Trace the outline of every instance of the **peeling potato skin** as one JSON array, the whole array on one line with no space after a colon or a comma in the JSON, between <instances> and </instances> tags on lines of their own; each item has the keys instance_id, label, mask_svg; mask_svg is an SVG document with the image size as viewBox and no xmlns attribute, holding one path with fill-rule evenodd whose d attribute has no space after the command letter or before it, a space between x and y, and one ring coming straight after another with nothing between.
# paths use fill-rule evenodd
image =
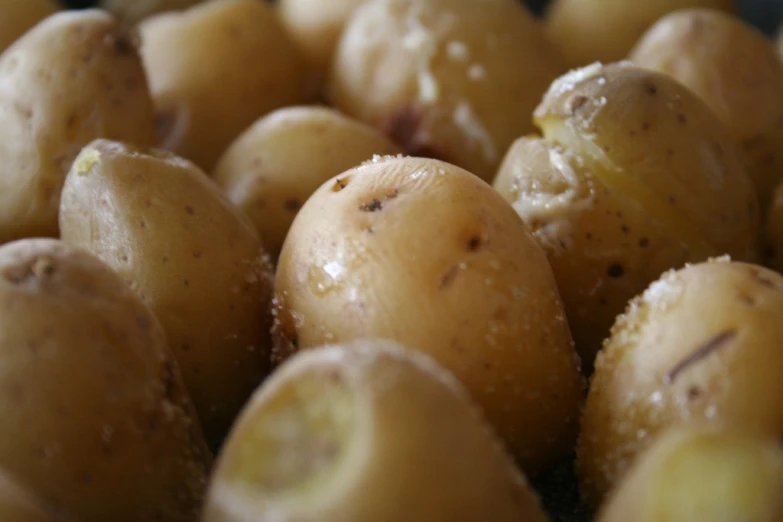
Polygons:
<instances>
[{"instance_id":1,"label":"peeling potato skin","mask_svg":"<svg viewBox=\"0 0 783 522\"><path fill-rule=\"evenodd\" d=\"M570 67L581 67L596 61L608 63L624 59L637 41L647 29L662 17L678 9L701 7L720 10L731 13L738 13L737 0L665 0L643 1L611 0L552 0L545 14L545 25L548 35L562 53Z\"/></svg>"},{"instance_id":2,"label":"peeling potato skin","mask_svg":"<svg viewBox=\"0 0 783 522\"><path fill-rule=\"evenodd\" d=\"M139 27L143 43L141 49L152 95L157 109L162 146L194 162L208 173L213 169L216 161L230 143L256 119L277 108L306 101L304 62L279 20L275 7L259 0L211 0L181 12L163 13L145 20Z\"/></svg>"},{"instance_id":3,"label":"peeling potato skin","mask_svg":"<svg viewBox=\"0 0 783 522\"><path fill-rule=\"evenodd\" d=\"M487 416L529 473L538 471L571 449L583 386L561 302L550 269L541 250L510 207L487 184L465 171L440 161L417 158L383 158L354 169L327 181L306 203L295 220L281 252L276 279L276 321L273 331L278 358L300 350L363 337L386 337L432 356L461 379L484 409Z\"/></svg>"},{"instance_id":4,"label":"peeling potato skin","mask_svg":"<svg viewBox=\"0 0 783 522\"><path fill-rule=\"evenodd\" d=\"M520 138L509 150L493 183L494 188L515 208L544 250L554 273L585 374L591 374L593 362L617 315L624 310L629 299L640 293L663 272L691 260L687 246L670 234L641 208L610 190L579 164L578 157L549 141L538 138Z\"/></svg>"},{"instance_id":5,"label":"peeling potato skin","mask_svg":"<svg viewBox=\"0 0 783 522\"><path fill-rule=\"evenodd\" d=\"M386 340L368 339L342 345L326 346L300 353L288 360L256 393L236 423L217 464L206 503L203 522L248 522L272 519L284 522L356 522L382 520L404 520L410 522L452 522L458 520L491 520L495 522L544 522L548 520L539 500L469 395L453 376L430 359ZM321 383L326 380L345 389L355 411L354 425L337 451L342 468L331 470L318 487L291 503L254 484L248 484L238 477L237 469L253 458L253 437L264 421L261 417L288 387L314 381ZM260 459L252 464L260 468L270 465ZM240 499L252 499L244 509Z\"/></svg>"},{"instance_id":6,"label":"peeling potato skin","mask_svg":"<svg viewBox=\"0 0 783 522\"><path fill-rule=\"evenodd\" d=\"M0 305L4 333L0 347L4 370L0 379L0 405L5 423L0 434L0 467L29 487L55 510L66 510L83 522L194 521L197 516L211 458L177 365L167 347L165 333L155 317L109 268L87 253L72 248L57 240L37 239L14 242L0 247Z\"/></svg>"},{"instance_id":7,"label":"peeling potato skin","mask_svg":"<svg viewBox=\"0 0 783 522\"><path fill-rule=\"evenodd\" d=\"M680 10L660 20L644 35L631 54L630 59L637 65L665 73L680 81L703 99L725 124L750 162L750 172L760 200L762 210L766 212L775 188L783 176L783 63L777 53L774 45L763 33L736 17L719 11L703 9Z\"/></svg>"},{"instance_id":8,"label":"peeling potato skin","mask_svg":"<svg viewBox=\"0 0 783 522\"><path fill-rule=\"evenodd\" d=\"M264 246L272 258L276 260L288 230L300 207L325 181L378 155L392 155L401 153L400 149L376 129L348 118L333 109L311 106L281 108L260 119L234 141L218 162L213 177L233 202L248 215L260 233Z\"/></svg>"},{"instance_id":9,"label":"peeling potato skin","mask_svg":"<svg viewBox=\"0 0 783 522\"><path fill-rule=\"evenodd\" d=\"M99 9L54 14L26 34L0 56L0 112L4 115L0 136L0 243L27 237L58 237L57 214L63 181L73 160L84 145L99 137L124 140L143 146L155 144L154 114L141 62L129 35L123 32L109 15Z\"/></svg>"},{"instance_id":10,"label":"peeling potato skin","mask_svg":"<svg viewBox=\"0 0 783 522\"><path fill-rule=\"evenodd\" d=\"M546 39L536 21L520 3L510 1L436 0L425 2L406 0L383 0L367 3L358 8L347 24L335 55L327 95L332 104L348 115L369 123L385 131L412 155L437 158L455 164L487 180L494 174L504 152L514 139L533 130L530 115L551 81L566 70L561 58Z\"/></svg>"},{"instance_id":11,"label":"peeling potato skin","mask_svg":"<svg viewBox=\"0 0 783 522\"><path fill-rule=\"evenodd\" d=\"M736 431L724 431L697 425L668 430L638 460L597 516L597 522L658 522L662 520L709 520L779 522L783 519L783 501L780 492L783 487L783 452L776 440L765 437L756 437Z\"/></svg>"},{"instance_id":12,"label":"peeling potato skin","mask_svg":"<svg viewBox=\"0 0 783 522\"><path fill-rule=\"evenodd\" d=\"M586 500L596 507L610 488L618 484L638 455L651 445L665 429L697 421L731 429L736 428L779 439L783 436L783 411L777 406L777 399L783 391L783 358L780 314L783 307L783 276L756 265L725 261L713 261L666 273L630 304L625 314L619 317L603 350L599 353L583 417L578 450L577 468Z\"/></svg>"},{"instance_id":13,"label":"peeling potato skin","mask_svg":"<svg viewBox=\"0 0 783 522\"><path fill-rule=\"evenodd\" d=\"M3 15L0 19L0 54L6 49L17 39L43 19L59 11L59 5L54 0L0 0L0 11Z\"/></svg>"},{"instance_id":14,"label":"peeling potato skin","mask_svg":"<svg viewBox=\"0 0 783 522\"><path fill-rule=\"evenodd\" d=\"M67 178L63 192L60 221L63 239L76 246L90 251L117 272L159 318L166 332L172 351L177 358L210 443L217 442L224 436L238 411L269 370L270 334L271 268L261 242L250 221L228 201L217 185L192 163L164 151L144 150L120 143L99 140L84 149Z\"/></svg>"}]
</instances>

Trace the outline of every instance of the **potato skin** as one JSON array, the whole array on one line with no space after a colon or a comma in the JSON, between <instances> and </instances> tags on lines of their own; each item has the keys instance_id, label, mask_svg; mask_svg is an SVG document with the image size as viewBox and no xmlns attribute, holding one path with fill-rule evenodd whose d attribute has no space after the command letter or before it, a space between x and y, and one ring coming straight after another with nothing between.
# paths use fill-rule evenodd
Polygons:
<instances>
[{"instance_id":1,"label":"potato skin","mask_svg":"<svg viewBox=\"0 0 783 522\"><path fill-rule=\"evenodd\" d=\"M0 56L0 111L3 115L3 124L0 128L0 244L19 238L39 236L52 237L58 236L57 217L60 190L71 163L83 146L98 137L125 140L144 146L155 142L154 114L140 60L129 35L121 31L109 14L96 10L53 14L27 33Z\"/></svg>"},{"instance_id":2,"label":"potato skin","mask_svg":"<svg viewBox=\"0 0 783 522\"><path fill-rule=\"evenodd\" d=\"M758 259L759 211L756 195L739 150L717 117L693 94L667 76L623 63L604 66L597 64L571 72L554 82L534 115L545 139L535 142L523 138L509 150L493 185L516 209L546 251L564 301L577 348L588 371L615 318L629 301L665 270L727 253L740 260Z\"/></svg>"},{"instance_id":3,"label":"potato skin","mask_svg":"<svg viewBox=\"0 0 783 522\"><path fill-rule=\"evenodd\" d=\"M205 509L204 522L248 522L273 518L282 522L359 522L373 520L404 520L412 522L452 522L458 520L491 520L495 522L544 522L548 519L538 500L458 380L429 358L386 341L365 340L342 346L331 346L298 354L283 365L255 395L233 429L214 474ZM331 449L327 462L284 490L275 490L257 476L276 475L274 466L277 455L296 449L298 437L311 443L326 442ZM260 444L264 433L274 433L275 423L288 425L288 438L279 437L266 449ZM305 425L308 405L322 416L319 426ZM343 433L323 428L331 420ZM292 434L292 424L299 429Z\"/></svg>"},{"instance_id":4,"label":"potato skin","mask_svg":"<svg viewBox=\"0 0 783 522\"><path fill-rule=\"evenodd\" d=\"M662 17L676 10L691 7L704 7L734 13L738 12L736 0L665 0L643 1L613 0L555 0L550 3L545 15L545 25L548 35L562 53L570 67L581 67L597 61L608 63L619 61L626 57L634 45L646 30Z\"/></svg>"},{"instance_id":5,"label":"potato skin","mask_svg":"<svg viewBox=\"0 0 783 522\"><path fill-rule=\"evenodd\" d=\"M483 408L487 416L529 473L540 470L571 448L582 392L582 382L561 302L550 269L541 250L514 213L488 185L466 171L440 161L417 158L380 158L351 170L324 184L305 204L293 223L281 253L276 276L274 341L279 357L299 350L366 337L386 337L430 355L460 378Z\"/></svg>"},{"instance_id":6,"label":"potato skin","mask_svg":"<svg viewBox=\"0 0 783 522\"><path fill-rule=\"evenodd\" d=\"M232 143L219 161L213 176L232 201L248 215L260 233L264 246L273 259L277 258L288 230L301 205L327 180L378 155L396 155L402 151L376 129L352 120L329 108L303 106L280 109L259 120Z\"/></svg>"},{"instance_id":7,"label":"potato skin","mask_svg":"<svg viewBox=\"0 0 783 522\"><path fill-rule=\"evenodd\" d=\"M665 73L675 78L701 97L726 125L731 134L739 143L750 163L749 170L765 213L775 188L783 176L783 65L774 46L764 34L735 16L718 11L705 9L690 9L676 12L662 19L649 29L629 56L637 65Z\"/></svg>"},{"instance_id":8,"label":"potato skin","mask_svg":"<svg viewBox=\"0 0 783 522\"><path fill-rule=\"evenodd\" d=\"M759 438L740 433L717 430L705 427L695 426L668 430L639 459L602 509L597 518L598 522L659 522L677 520L720 520L728 522L780 522L783 518L783 501L780 492L783 487L783 453L774 439Z\"/></svg>"},{"instance_id":9,"label":"potato skin","mask_svg":"<svg viewBox=\"0 0 783 522\"><path fill-rule=\"evenodd\" d=\"M3 15L0 19L0 54L4 51L17 39L43 19L57 12L59 8L56 2L52 0L0 0L0 11Z\"/></svg>"},{"instance_id":10,"label":"potato skin","mask_svg":"<svg viewBox=\"0 0 783 522\"><path fill-rule=\"evenodd\" d=\"M274 109L305 101L305 70L302 58L280 22L274 7L258 0L211 0L182 12L165 13L146 19L139 27L143 42L141 51L157 113L163 147L191 160L208 172L213 169L218 158L232 141L255 120Z\"/></svg>"},{"instance_id":11,"label":"potato skin","mask_svg":"<svg viewBox=\"0 0 783 522\"><path fill-rule=\"evenodd\" d=\"M328 93L332 103L344 113L382 129L412 155L432 157L453 163L487 180L493 176L504 152L514 139L533 130L530 115L550 82L567 70L534 18L521 3L512 1L436 0L421 2L406 0L375 0L359 7L346 26L335 56Z\"/></svg>"},{"instance_id":12,"label":"potato skin","mask_svg":"<svg viewBox=\"0 0 783 522\"><path fill-rule=\"evenodd\" d=\"M88 254L72 248L57 240L35 239L9 243L0 248L0 313L4 333L0 346L4 370L0 379L0 406L5 424L0 432L0 467L31 488L56 510L67 510L82 522L159 520L167 522L195 520L211 459L177 366L167 347L165 333L155 317L110 269Z\"/></svg>"},{"instance_id":13,"label":"potato skin","mask_svg":"<svg viewBox=\"0 0 783 522\"><path fill-rule=\"evenodd\" d=\"M769 207L764 229L764 260L766 265L780 273L783 273L783 182L781 182L775 190L770 207Z\"/></svg>"},{"instance_id":14,"label":"potato skin","mask_svg":"<svg viewBox=\"0 0 783 522\"><path fill-rule=\"evenodd\" d=\"M783 307L783 276L759 266L729 261L713 261L666 273L630 304L625 314L619 317L603 350L599 353L583 417L578 449L577 467L586 498L595 506L610 488L621 480L638 455L651 445L664 429L698 421L730 429L740 428L749 432L779 438L783 436L783 411L777 406L776 399L783 391L783 358L780 314Z\"/></svg>"},{"instance_id":15,"label":"potato skin","mask_svg":"<svg viewBox=\"0 0 783 522\"><path fill-rule=\"evenodd\" d=\"M214 443L225 434L239 409L268 371L270 346L269 329L270 324L271 270L261 243L251 223L225 197L214 183L192 163L162 151L145 151L115 142L98 140L84 149L67 178L63 192L60 222L63 240L91 252L114 269L158 316L165 329L172 350L178 360L209 440Z\"/></svg>"},{"instance_id":16,"label":"potato skin","mask_svg":"<svg viewBox=\"0 0 783 522\"><path fill-rule=\"evenodd\" d=\"M66 519L64 515L57 515L37 497L24 489L14 480L0 469L0 520L7 522L66 522L71 519Z\"/></svg>"},{"instance_id":17,"label":"potato skin","mask_svg":"<svg viewBox=\"0 0 783 522\"><path fill-rule=\"evenodd\" d=\"M206 0L101 0L100 6L115 16L123 23L129 25L134 25L151 16L157 14L170 11L184 10Z\"/></svg>"}]
</instances>

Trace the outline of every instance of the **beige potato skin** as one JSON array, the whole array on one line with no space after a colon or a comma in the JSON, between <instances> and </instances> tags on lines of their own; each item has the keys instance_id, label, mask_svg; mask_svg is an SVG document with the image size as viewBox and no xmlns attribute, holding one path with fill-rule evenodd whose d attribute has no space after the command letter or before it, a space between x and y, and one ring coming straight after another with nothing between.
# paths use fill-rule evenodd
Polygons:
<instances>
[{"instance_id":1,"label":"beige potato skin","mask_svg":"<svg viewBox=\"0 0 783 522\"><path fill-rule=\"evenodd\" d=\"M312 106L279 109L262 118L235 140L218 162L213 177L228 195L230 199L248 215L260 233L264 246L273 259L277 258L289 228L301 205L327 180L378 155L392 155L401 153L400 149L376 129L348 118L333 109Z\"/></svg>"},{"instance_id":2,"label":"beige potato skin","mask_svg":"<svg viewBox=\"0 0 783 522\"><path fill-rule=\"evenodd\" d=\"M698 421L778 438L783 437L783 412L775 401L783 391L783 353L780 315L783 308L783 276L759 266L735 262L713 261L666 273L630 304L626 313L618 318L610 337L598 357L583 417L578 449L577 468L587 500L595 506L611 487L618 484L638 455L651 445L664 429Z\"/></svg>"},{"instance_id":3,"label":"beige potato skin","mask_svg":"<svg viewBox=\"0 0 783 522\"><path fill-rule=\"evenodd\" d=\"M114 15L122 22L128 25L134 25L151 16L157 14L170 11L175 11L187 9L206 0L103 0L100 4L102 8L108 11Z\"/></svg>"},{"instance_id":4,"label":"beige potato skin","mask_svg":"<svg viewBox=\"0 0 783 522\"><path fill-rule=\"evenodd\" d=\"M462 386L453 377L432 360L388 342L367 340L343 346L331 346L295 355L256 394L234 427L214 474L205 509L204 522L249 522L263 519L304 522L360 522L372 520L404 520L412 522L444 522L490 520L498 522L548 521L538 500ZM271 465L257 456L257 433L275 428L265 416L290 388L308 386L311 381L319 382L322 389L339 388L351 417L345 440L336 442L334 453L317 484L308 488L308 493L287 497L247 478L248 473ZM309 440L317 441L319 432L303 433Z\"/></svg>"},{"instance_id":5,"label":"beige potato skin","mask_svg":"<svg viewBox=\"0 0 783 522\"><path fill-rule=\"evenodd\" d=\"M346 23L355 10L368 0L333 0L326 2L319 0L279 0L278 7L282 22L296 44L307 61L317 88L322 88L322 84L328 76L334 54Z\"/></svg>"},{"instance_id":6,"label":"beige potato skin","mask_svg":"<svg viewBox=\"0 0 783 522\"><path fill-rule=\"evenodd\" d=\"M0 54L6 49L17 39L42 20L58 11L59 7L55 1L51 0L0 0L0 11L2 15L0 19Z\"/></svg>"},{"instance_id":7,"label":"beige potato skin","mask_svg":"<svg viewBox=\"0 0 783 522\"><path fill-rule=\"evenodd\" d=\"M63 181L73 160L84 145L99 137L124 140L144 146L155 142L154 113L140 60L131 38L121 31L110 15L98 10L57 13L36 26L0 56L0 110L3 114L3 124L0 128L0 243L26 237L54 237L58 236L57 215Z\"/></svg>"},{"instance_id":8,"label":"beige potato skin","mask_svg":"<svg viewBox=\"0 0 783 522\"><path fill-rule=\"evenodd\" d=\"M638 65L669 74L700 96L721 119L738 142L750 163L749 170L765 213L778 182L783 178L783 63L777 54L775 47L764 34L735 16L718 11L705 9L690 9L676 12L660 20L644 35L631 54L630 59Z\"/></svg>"},{"instance_id":9,"label":"beige potato skin","mask_svg":"<svg viewBox=\"0 0 783 522\"><path fill-rule=\"evenodd\" d=\"M664 522L676 520L742 522L780 522L783 518L783 499L780 494L783 484L783 453L774 439L759 438L740 433L728 432L695 426L674 429L663 434L639 460L602 508L597 517L598 522Z\"/></svg>"},{"instance_id":10,"label":"beige potato skin","mask_svg":"<svg viewBox=\"0 0 783 522\"><path fill-rule=\"evenodd\" d=\"M154 312L163 324L172 350L178 360L209 440L215 442L226 433L237 412L267 372L269 368L271 275L269 264L261 243L252 225L225 197L214 183L192 163L161 151L141 151L119 143L99 140L86 147L75 163L65 183L60 220L63 240L90 251L117 272Z\"/></svg>"},{"instance_id":11,"label":"beige potato skin","mask_svg":"<svg viewBox=\"0 0 783 522\"><path fill-rule=\"evenodd\" d=\"M328 93L330 101L344 113L382 129L412 155L432 157L453 163L487 180L493 176L505 151L515 138L534 130L530 115L551 81L567 70L561 58L546 38L534 17L517 1L435 0L421 2L406 0L376 0L360 6L347 24L335 55Z\"/></svg>"},{"instance_id":12,"label":"beige potato skin","mask_svg":"<svg viewBox=\"0 0 783 522\"><path fill-rule=\"evenodd\" d=\"M55 509L68 511L83 522L193 521L196 517L211 459L191 403L159 322L118 276L92 256L55 240L35 239L10 243L0 248L0 308L4 333L0 347L4 370L0 379L0 406L4 421L0 436L0 466L30 488Z\"/></svg>"},{"instance_id":13,"label":"beige potato skin","mask_svg":"<svg viewBox=\"0 0 783 522\"><path fill-rule=\"evenodd\" d=\"M611 0L555 0L549 4L545 17L545 25L548 35L562 53L570 67L582 67L596 61L610 63L624 59L645 31L662 17L676 10L694 7L717 9L732 13L738 12L736 0L651 0L647 1Z\"/></svg>"},{"instance_id":14,"label":"beige potato skin","mask_svg":"<svg viewBox=\"0 0 783 522\"><path fill-rule=\"evenodd\" d=\"M284 29L274 7L258 0L210 0L185 11L159 14L144 21L139 27L143 43L141 49L152 95L156 105L163 147L191 160L208 172L213 169L218 158L235 138L258 118L275 109L305 101L305 65L294 44Z\"/></svg>"},{"instance_id":15,"label":"beige potato skin","mask_svg":"<svg viewBox=\"0 0 783 522\"><path fill-rule=\"evenodd\" d=\"M4 522L66 522L70 520L61 515L57 515L38 498L23 488L4 472L0 470L0 519Z\"/></svg>"},{"instance_id":16,"label":"beige potato skin","mask_svg":"<svg viewBox=\"0 0 783 522\"><path fill-rule=\"evenodd\" d=\"M622 312L627 302L667 269L729 253L738 260L757 260L759 240L759 205L740 150L719 120L700 99L667 76L624 63L605 65L596 64L571 72L553 83L534 116L546 140L533 144L523 139L510 149L493 185L512 203L546 251L564 301L577 348L588 371L617 314Z\"/></svg>"},{"instance_id":17,"label":"beige potato skin","mask_svg":"<svg viewBox=\"0 0 783 522\"><path fill-rule=\"evenodd\" d=\"M322 186L305 204L292 226L281 253L276 276L276 321L273 332L278 357L284 357L296 351L366 337L386 337L428 354L451 371L466 385L527 472L535 472L570 450L582 393L579 365L552 274L543 253L513 211L487 184L463 170L440 161L417 158L382 158L342 174Z\"/></svg>"}]
</instances>

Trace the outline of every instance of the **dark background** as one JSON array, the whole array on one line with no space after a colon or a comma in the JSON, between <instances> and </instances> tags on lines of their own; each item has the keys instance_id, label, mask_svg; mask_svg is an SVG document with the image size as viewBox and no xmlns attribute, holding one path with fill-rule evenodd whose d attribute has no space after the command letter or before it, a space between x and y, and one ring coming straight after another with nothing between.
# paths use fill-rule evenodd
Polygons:
<instances>
[{"instance_id":1,"label":"dark background","mask_svg":"<svg viewBox=\"0 0 783 522\"><path fill-rule=\"evenodd\" d=\"M775 34L783 19L783 0L740 0L743 17L758 27L771 36ZM88 7L99 3L94 0L65 0L62 2L71 7ZM525 0L528 5L536 12L540 14L549 0ZM626 0L629 1L657 1L655 0Z\"/></svg>"}]
</instances>

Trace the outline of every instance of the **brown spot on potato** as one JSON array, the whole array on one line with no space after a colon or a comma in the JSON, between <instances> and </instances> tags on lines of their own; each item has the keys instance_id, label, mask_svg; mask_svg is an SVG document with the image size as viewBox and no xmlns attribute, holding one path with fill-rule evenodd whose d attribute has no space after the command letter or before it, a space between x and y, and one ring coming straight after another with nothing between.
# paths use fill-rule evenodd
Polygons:
<instances>
[{"instance_id":1,"label":"brown spot on potato","mask_svg":"<svg viewBox=\"0 0 783 522\"><path fill-rule=\"evenodd\" d=\"M643 238L640 238L638 243L639 247L644 248L648 247L649 245L649 239L645 237L641 237Z\"/></svg>"},{"instance_id":2,"label":"brown spot on potato","mask_svg":"<svg viewBox=\"0 0 783 522\"><path fill-rule=\"evenodd\" d=\"M337 178L331 188L332 192L339 192L346 188L349 184L350 180L349 176L344 178Z\"/></svg>"},{"instance_id":3,"label":"brown spot on potato","mask_svg":"<svg viewBox=\"0 0 783 522\"><path fill-rule=\"evenodd\" d=\"M656 85L648 81L649 82L645 82L645 87L644 85L645 90L650 96L654 96L657 95L658 89Z\"/></svg>"},{"instance_id":4,"label":"brown spot on potato","mask_svg":"<svg viewBox=\"0 0 783 522\"><path fill-rule=\"evenodd\" d=\"M748 305L749 306L755 306L756 302L755 298L749 294L743 291L740 291L738 295L738 299L744 304Z\"/></svg>"},{"instance_id":5,"label":"brown spot on potato","mask_svg":"<svg viewBox=\"0 0 783 522\"><path fill-rule=\"evenodd\" d=\"M467 247L469 251L474 252L480 249L483 243L481 237L477 235L474 235L469 238Z\"/></svg>"},{"instance_id":6,"label":"brown spot on potato","mask_svg":"<svg viewBox=\"0 0 783 522\"><path fill-rule=\"evenodd\" d=\"M135 34L126 32L119 32L106 35L106 43L113 49L115 53L122 56L134 54L136 52L138 45L138 38Z\"/></svg>"},{"instance_id":7,"label":"brown spot on potato","mask_svg":"<svg viewBox=\"0 0 783 522\"><path fill-rule=\"evenodd\" d=\"M608 267L607 271L607 275L611 278L617 279L624 276L624 269L622 265L618 263L614 263Z\"/></svg>"},{"instance_id":8,"label":"brown spot on potato","mask_svg":"<svg viewBox=\"0 0 783 522\"><path fill-rule=\"evenodd\" d=\"M723 332L710 339L679 362L665 375L665 382L669 384L673 383L679 375L693 365L711 354L724 347L738 335L737 331L732 329Z\"/></svg>"},{"instance_id":9,"label":"brown spot on potato","mask_svg":"<svg viewBox=\"0 0 783 522\"><path fill-rule=\"evenodd\" d=\"M587 97L579 94L575 94L568 99L567 104L567 110L572 116L582 107L589 101Z\"/></svg>"},{"instance_id":10,"label":"brown spot on potato","mask_svg":"<svg viewBox=\"0 0 783 522\"><path fill-rule=\"evenodd\" d=\"M678 121L682 124L686 124L688 120L687 119L686 115L683 113L678 113L677 117Z\"/></svg>"},{"instance_id":11,"label":"brown spot on potato","mask_svg":"<svg viewBox=\"0 0 783 522\"><path fill-rule=\"evenodd\" d=\"M190 215L194 215L194 208L189 205L184 206L186 213Z\"/></svg>"},{"instance_id":12,"label":"brown spot on potato","mask_svg":"<svg viewBox=\"0 0 783 522\"><path fill-rule=\"evenodd\" d=\"M459 272L459 265L455 265L450 268L441 276L440 280L439 289L443 290L449 287L454 281Z\"/></svg>"},{"instance_id":13,"label":"brown spot on potato","mask_svg":"<svg viewBox=\"0 0 783 522\"><path fill-rule=\"evenodd\" d=\"M359 210L365 212L374 212L382 210L383 204L379 199L375 198L370 201L370 202L359 205Z\"/></svg>"},{"instance_id":14,"label":"brown spot on potato","mask_svg":"<svg viewBox=\"0 0 783 522\"><path fill-rule=\"evenodd\" d=\"M643 131L647 132L650 128L650 126L649 122L643 122L641 125L642 132Z\"/></svg>"},{"instance_id":15,"label":"brown spot on potato","mask_svg":"<svg viewBox=\"0 0 783 522\"><path fill-rule=\"evenodd\" d=\"M284 203L284 209L287 211L292 212L296 212L300 209L301 205L300 201L298 199L292 198L291 199L287 199Z\"/></svg>"},{"instance_id":16,"label":"brown spot on potato","mask_svg":"<svg viewBox=\"0 0 783 522\"><path fill-rule=\"evenodd\" d=\"M697 386L693 386L688 389L687 394L689 400L695 400L701 397L703 393L703 391Z\"/></svg>"},{"instance_id":17,"label":"brown spot on potato","mask_svg":"<svg viewBox=\"0 0 783 522\"><path fill-rule=\"evenodd\" d=\"M200 259L202 256L202 252L197 250L195 251L193 251L193 257L197 259Z\"/></svg>"}]
</instances>

